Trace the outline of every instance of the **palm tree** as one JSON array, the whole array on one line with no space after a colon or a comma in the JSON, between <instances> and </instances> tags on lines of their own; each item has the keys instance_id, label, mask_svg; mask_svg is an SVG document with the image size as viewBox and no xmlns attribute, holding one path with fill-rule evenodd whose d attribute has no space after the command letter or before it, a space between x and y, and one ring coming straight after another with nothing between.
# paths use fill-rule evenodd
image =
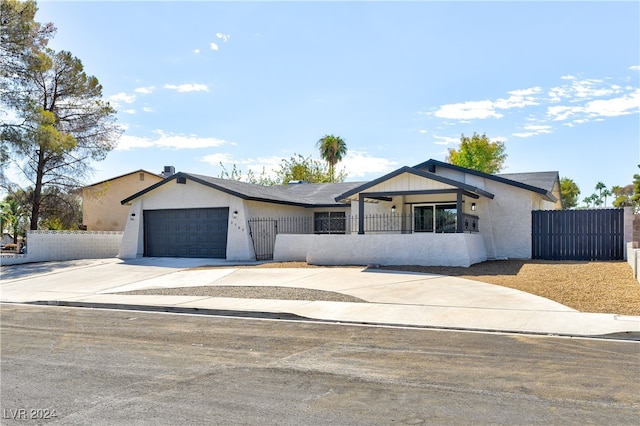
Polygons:
<instances>
[{"instance_id":1,"label":"palm tree","mask_svg":"<svg viewBox=\"0 0 640 426\"><path fill-rule=\"evenodd\" d=\"M606 190L606 185L602 182L600 181L596 183L595 190L599 191L599 200L600 202L596 204L599 205L602 203L602 192L605 188Z\"/></svg>"},{"instance_id":2,"label":"palm tree","mask_svg":"<svg viewBox=\"0 0 640 426\"><path fill-rule=\"evenodd\" d=\"M583 198L583 201L586 205L588 210L589 207L590 209L590 204L592 200L591 196L590 196Z\"/></svg>"},{"instance_id":3,"label":"palm tree","mask_svg":"<svg viewBox=\"0 0 640 426\"><path fill-rule=\"evenodd\" d=\"M606 209L607 205L607 197L614 195L612 194L614 193L609 190L610 189L604 188L601 193L601 197L602 195L604 198L604 206Z\"/></svg>"},{"instance_id":4,"label":"palm tree","mask_svg":"<svg viewBox=\"0 0 640 426\"><path fill-rule=\"evenodd\" d=\"M329 173L331 181L333 182L335 178L335 165L343 159L347 152L347 147L345 141L338 136L330 135L326 135L317 142L321 158L329 164Z\"/></svg>"}]
</instances>

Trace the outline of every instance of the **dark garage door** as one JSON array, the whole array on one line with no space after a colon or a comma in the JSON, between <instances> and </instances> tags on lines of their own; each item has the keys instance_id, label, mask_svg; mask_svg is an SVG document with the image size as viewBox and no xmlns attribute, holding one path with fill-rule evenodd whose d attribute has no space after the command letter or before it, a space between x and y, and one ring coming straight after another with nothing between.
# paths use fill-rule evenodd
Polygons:
<instances>
[{"instance_id":1,"label":"dark garage door","mask_svg":"<svg viewBox=\"0 0 640 426\"><path fill-rule=\"evenodd\" d=\"M228 208L202 208L194 209L144 210L144 255L150 257L182 257L205 258L226 258L226 253L228 222Z\"/></svg>"}]
</instances>

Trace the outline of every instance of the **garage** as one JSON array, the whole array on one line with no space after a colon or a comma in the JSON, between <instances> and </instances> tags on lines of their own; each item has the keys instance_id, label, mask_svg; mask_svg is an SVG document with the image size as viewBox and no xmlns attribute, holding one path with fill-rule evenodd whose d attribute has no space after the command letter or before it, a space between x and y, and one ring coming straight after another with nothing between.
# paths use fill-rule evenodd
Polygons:
<instances>
[{"instance_id":1,"label":"garage","mask_svg":"<svg viewBox=\"0 0 640 426\"><path fill-rule=\"evenodd\" d=\"M143 210L144 222L144 256L151 257L181 257L204 258L226 258L229 208L194 208L188 209Z\"/></svg>"}]
</instances>

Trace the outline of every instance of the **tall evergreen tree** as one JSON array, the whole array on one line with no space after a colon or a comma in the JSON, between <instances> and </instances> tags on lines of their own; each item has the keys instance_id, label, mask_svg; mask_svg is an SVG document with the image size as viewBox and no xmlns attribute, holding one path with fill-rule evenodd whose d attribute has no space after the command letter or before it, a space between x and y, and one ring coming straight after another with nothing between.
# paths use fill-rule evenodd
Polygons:
<instances>
[{"instance_id":1,"label":"tall evergreen tree","mask_svg":"<svg viewBox=\"0 0 640 426\"><path fill-rule=\"evenodd\" d=\"M11 58L11 72L2 72L0 105L15 116L15 120L7 120L0 123L2 146L33 186L30 229L37 229L43 191L48 187L68 188L79 185L90 169L90 160L102 160L115 146L119 132L115 124L115 110L106 102L102 100L102 88L97 78L86 74L81 61L65 51L57 52L45 47L46 42L38 37L25 38L30 45L24 46L21 54L7 53ZM24 24L33 31L44 27L32 21ZM26 5L12 0L2 0L15 8ZM28 8L31 21L35 13L31 14L32 8ZM28 6L34 2L26 2Z\"/></svg>"}]
</instances>

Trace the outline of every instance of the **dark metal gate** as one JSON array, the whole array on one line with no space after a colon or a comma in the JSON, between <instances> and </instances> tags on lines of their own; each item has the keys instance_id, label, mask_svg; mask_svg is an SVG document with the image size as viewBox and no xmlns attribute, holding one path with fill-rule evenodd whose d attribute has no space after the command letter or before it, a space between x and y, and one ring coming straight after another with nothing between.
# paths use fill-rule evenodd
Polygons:
<instances>
[{"instance_id":1,"label":"dark metal gate","mask_svg":"<svg viewBox=\"0 0 640 426\"><path fill-rule=\"evenodd\" d=\"M532 211L532 259L559 260L624 260L624 209L594 209L592 210L566 210Z\"/></svg>"},{"instance_id":2,"label":"dark metal gate","mask_svg":"<svg viewBox=\"0 0 640 426\"><path fill-rule=\"evenodd\" d=\"M256 219L248 219L249 227L256 257L256 260L272 260L274 251L275 241L277 233L277 219L264 218Z\"/></svg>"}]
</instances>

